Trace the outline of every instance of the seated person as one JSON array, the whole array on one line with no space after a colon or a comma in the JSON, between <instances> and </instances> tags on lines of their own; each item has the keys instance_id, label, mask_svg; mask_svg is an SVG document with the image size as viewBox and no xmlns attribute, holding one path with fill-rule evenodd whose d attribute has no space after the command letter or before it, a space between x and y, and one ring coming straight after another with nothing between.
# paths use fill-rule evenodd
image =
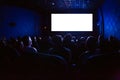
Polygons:
<instances>
[{"instance_id":1,"label":"seated person","mask_svg":"<svg viewBox=\"0 0 120 80\"><path fill-rule=\"evenodd\" d=\"M97 41L95 37L91 36L89 36L86 40L86 41L85 45L87 50L83 53L81 54L79 58L83 63L87 61L89 59L98 55L99 53L100 52L96 50L97 46Z\"/></svg>"},{"instance_id":2,"label":"seated person","mask_svg":"<svg viewBox=\"0 0 120 80\"><path fill-rule=\"evenodd\" d=\"M52 37L52 41L51 44L53 45L52 48L49 49L49 53L52 54L61 56L67 60L65 61L71 62L71 56L72 58L71 54L71 50L67 48L62 46L62 37L61 37L57 35Z\"/></svg>"},{"instance_id":3,"label":"seated person","mask_svg":"<svg viewBox=\"0 0 120 80\"><path fill-rule=\"evenodd\" d=\"M30 36L25 36L24 38L23 36L24 49L24 53L37 53L37 49L34 47L32 47L32 40Z\"/></svg>"}]
</instances>

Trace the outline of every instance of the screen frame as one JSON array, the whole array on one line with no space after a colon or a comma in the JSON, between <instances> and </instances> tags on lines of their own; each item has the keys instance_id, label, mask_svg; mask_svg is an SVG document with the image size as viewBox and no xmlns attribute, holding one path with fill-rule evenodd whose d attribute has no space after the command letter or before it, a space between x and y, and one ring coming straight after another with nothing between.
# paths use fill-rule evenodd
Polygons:
<instances>
[{"instance_id":1,"label":"screen frame","mask_svg":"<svg viewBox=\"0 0 120 80\"><path fill-rule=\"evenodd\" d=\"M94 32L94 13L51 13L51 23L50 27L51 25L50 31L53 32L91 32L89 33ZM92 14L92 31L52 31L52 14Z\"/></svg>"}]
</instances>

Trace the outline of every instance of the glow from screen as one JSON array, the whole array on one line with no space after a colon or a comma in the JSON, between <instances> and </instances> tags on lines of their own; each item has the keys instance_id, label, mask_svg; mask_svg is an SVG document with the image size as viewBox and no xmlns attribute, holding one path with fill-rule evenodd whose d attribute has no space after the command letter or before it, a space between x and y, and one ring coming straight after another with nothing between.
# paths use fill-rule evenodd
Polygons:
<instances>
[{"instance_id":1,"label":"glow from screen","mask_svg":"<svg viewBox=\"0 0 120 80\"><path fill-rule=\"evenodd\" d=\"M51 14L51 31L93 31L93 14Z\"/></svg>"}]
</instances>

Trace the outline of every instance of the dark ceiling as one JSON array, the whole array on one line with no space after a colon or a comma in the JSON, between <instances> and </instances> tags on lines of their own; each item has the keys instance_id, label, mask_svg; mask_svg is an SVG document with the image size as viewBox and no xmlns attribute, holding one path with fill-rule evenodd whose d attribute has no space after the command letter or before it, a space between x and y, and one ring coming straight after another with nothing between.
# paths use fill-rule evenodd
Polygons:
<instances>
[{"instance_id":1,"label":"dark ceiling","mask_svg":"<svg viewBox=\"0 0 120 80\"><path fill-rule=\"evenodd\" d=\"M0 0L0 4L3 5L13 5L22 7L31 9L43 12L52 12L56 11L69 10L67 11L72 10L88 10L92 11L98 8L104 1L105 0Z\"/></svg>"}]
</instances>

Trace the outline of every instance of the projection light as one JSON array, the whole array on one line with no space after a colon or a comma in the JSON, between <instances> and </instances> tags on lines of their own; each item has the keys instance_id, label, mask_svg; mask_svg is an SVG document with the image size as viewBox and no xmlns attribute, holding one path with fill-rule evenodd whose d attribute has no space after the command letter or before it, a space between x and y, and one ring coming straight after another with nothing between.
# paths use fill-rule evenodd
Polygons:
<instances>
[{"instance_id":1,"label":"projection light","mask_svg":"<svg viewBox=\"0 0 120 80\"><path fill-rule=\"evenodd\" d=\"M53 14L55 13L51 14L51 31L91 31L89 32L93 31L93 14L92 13L86 14Z\"/></svg>"}]
</instances>

